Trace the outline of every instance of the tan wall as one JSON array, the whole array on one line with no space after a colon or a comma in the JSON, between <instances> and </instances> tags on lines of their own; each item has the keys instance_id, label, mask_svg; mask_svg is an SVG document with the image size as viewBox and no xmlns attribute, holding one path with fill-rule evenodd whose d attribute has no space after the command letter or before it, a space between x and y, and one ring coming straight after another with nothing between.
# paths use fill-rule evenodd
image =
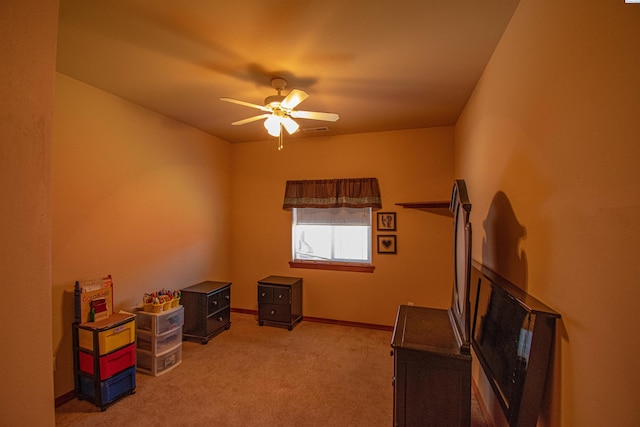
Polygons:
<instances>
[{"instance_id":1,"label":"tan wall","mask_svg":"<svg viewBox=\"0 0 640 427\"><path fill-rule=\"evenodd\" d=\"M271 274L303 277L303 311L305 316L388 325L393 325L398 305L410 301L416 304L445 307L449 304L452 280L451 233L452 222L449 218L415 210L404 209L394 204L401 202L436 200L447 200L450 196L453 174L453 127L330 137L298 138L285 139L285 150L277 151L275 140L232 145L233 160L232 233L231 254L233 276L232 299L234 308L257 309L256 281ZM384 211L397 211L397 255L379 255L373 250L374 274L290 268L287 262L291 260L291 212L281 210L286 180L355 177L378 177L381 189Z\"/></svg>"},{"instance_id":2,"label":"tan wall","mask_svg":"<svg viewBox=\"0 0 640 427\"><path fill-rule=\"evenodd\" d=\"M24 425L54 426L51 320L51 215L51 148L53 117L55 54L58 10L58 0L0 1L0 118L0 290L4 296L0 317L0 426Z\"/></svg>"},{"instance_id":3,"label":"tan wall","mask_svg":"<svg viewBox=\"0 0 640 427\"><path fill-rule=\"evenodd\" d=\"M140 302L144 293L160 289L179 289L206 279L226 278L230 276L229 246L230 162L230 147L228 143L65 76L57 73L55 129L52 158L53 196L53 337L57 363L55 378L56 397L73 390L71 325L74 313L71 289L75 281L89 279L111 274L114 280L114 310L126 309Z\"/></svg>"},{"instance_id":4,"label":"tan wall","mask_svg":"<svg viewBox=\"0 0 640 427\"><path fill-rule=\"evenodd\" d=\"M640 229L638 222L640 215L640 121L637 116L640 109L640 5L628 5L621 1L591 1L523 0L456 127L456 174L466 179L473 204L474 245L473 256L502 273L563 315L559 326L552 374L539 425L564 426L635 426L640 424L637 400L640 393L640 377L635 367L640 341L636 338L638 325Z\"/></svg>"}]
</instances>

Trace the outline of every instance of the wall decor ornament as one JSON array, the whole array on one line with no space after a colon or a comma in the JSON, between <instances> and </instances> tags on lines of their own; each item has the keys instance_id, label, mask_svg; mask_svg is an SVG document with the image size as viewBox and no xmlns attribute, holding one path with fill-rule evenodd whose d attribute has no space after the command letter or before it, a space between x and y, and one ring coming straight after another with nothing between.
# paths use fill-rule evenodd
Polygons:
<instances>
[{"instance_id":1,"label":"wall decor ornament","mask_svg":"<svg viewBox=\"0 0 640 427\"><path fill-rule=\"evenodd\" d=\"M377 252L381 254L397 254L396 235L377 235Z\"/></svg>"},{"instance_id":2,"label":"wall decor ornament","mask_svg":"<svg viewBox=\"0 0 640 427\"><path fill-rule=\"evenodd\" d=\"M377 230L386 231L396 231L396 212L377 212Z\"/></svg>"}]
</instances>

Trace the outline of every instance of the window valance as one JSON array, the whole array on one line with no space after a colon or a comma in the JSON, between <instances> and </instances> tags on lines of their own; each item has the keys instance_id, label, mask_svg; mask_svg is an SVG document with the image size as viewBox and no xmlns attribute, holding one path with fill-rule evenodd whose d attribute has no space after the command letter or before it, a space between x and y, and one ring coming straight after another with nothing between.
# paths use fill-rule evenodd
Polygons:
<instances>
[{"instance_id":1,"label":"window valance","mask_svg":"<svg viewBox=\"0 0 640 427\"><path fill-rule=\"evenodd\" d=\"M377 178L349 178L345 179L305 180L286 181L283 209L287 210L293 208L337 208L341 207L356 208L370 207L375 210L382 208L381 197Z\"/></svg>"}]
</instances>

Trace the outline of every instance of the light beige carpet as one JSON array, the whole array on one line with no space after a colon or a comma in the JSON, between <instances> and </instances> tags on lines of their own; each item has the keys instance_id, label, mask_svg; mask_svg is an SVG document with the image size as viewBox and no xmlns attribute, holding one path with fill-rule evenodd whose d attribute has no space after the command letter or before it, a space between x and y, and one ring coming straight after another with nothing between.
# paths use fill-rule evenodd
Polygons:
<instances>
[{"instance_id":1,"label":"light beige carpet","mask_svg":"<svg viewBox=\"0 0 640 427\"><path fill-rule=\"evenodd\" d=\"M182 365L156 378L138 372L136 392L119 401L102 412L92 404L75 399L56 408L56 425L64 426L163 425L181 426L210 425L226 427L277 426L348 426L361 427L392 426L392 392L393 360L390 356L391 332L369 329L303 321L292 330L267 326L258 326L256 317L249 314L231 313L231 328L214 338L205 345L183 341ZM474 400L473 426L485 426Z\"/></svg>"}]
</instances>

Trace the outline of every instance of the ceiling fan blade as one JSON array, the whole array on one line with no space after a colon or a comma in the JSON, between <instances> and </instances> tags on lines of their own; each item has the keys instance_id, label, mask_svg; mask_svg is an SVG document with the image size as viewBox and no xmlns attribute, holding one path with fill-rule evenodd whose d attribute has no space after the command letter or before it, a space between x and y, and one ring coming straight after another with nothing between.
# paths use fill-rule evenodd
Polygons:
<instances>
[{"instance_id":1,"label":"ceiling fan blade","mask_svg":"<svg viewBox=\"0 0 640 427\"><path fill-rule=\"evenodd\" d=\"M259 120L265 118L269 117L272 115L270 114L264 114L256 116L255 116L245 119L238 121L232 123L232 125L241 125Z\"/></svg>"},{"instance_id":2,"label":"ceiling fan blade","mask_svg":"<svg viewBox=\"0 0 640 427\"><path fill-rule=\"evenodd\" d=\"M303 101L309 97L307 93L301 90L294 89L282 100L281 105L282 107L288 109L292 109L294 108Z\"/></svg>"},{"instance_id":3,"label":"ceiling fan blade","mask_svg":"<svg viewBox=\"0 0 640 427\"><path fill-rule=\"evenodd\" d=\"M225 97L224 97L219 98L223 101L245 106L262 110L263 111L271 111L270 109L264 106L247 102L231 98Z\"/></svg>"},{"instance_id":4,"label":"ceiling fan blade","mask_svg":"<svg viewBox=\"0 0 640 427\"><path fill-rule=\"evenodd\" d=\"M296 118L309 119L327 121L334 122L339 119L339 115L336 113L317 112L307 111L292 111L290 115L291 117Z\"/></svg>"}]
</instances>

